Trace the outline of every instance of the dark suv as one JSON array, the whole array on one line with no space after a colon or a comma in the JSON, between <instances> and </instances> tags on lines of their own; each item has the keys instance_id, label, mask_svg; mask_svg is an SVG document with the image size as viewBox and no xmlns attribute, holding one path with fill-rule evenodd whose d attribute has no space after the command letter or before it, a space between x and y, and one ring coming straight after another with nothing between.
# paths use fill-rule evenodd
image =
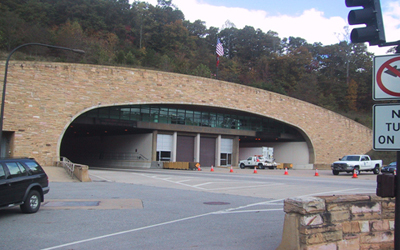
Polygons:
<instances>
[{"instance_id":1,"label":"dark suv","mask_svg":"<svg viewBox=\"0 0 400 250\"><path fill-rule=\"evenodd\" d=\"M43 196L49 192L48 177L40 165L32 158L0 158L0 209L20 205L22 212L29 213L34 213L39 210L41 202L45 201Z\"/></svg>"}]
</instances>

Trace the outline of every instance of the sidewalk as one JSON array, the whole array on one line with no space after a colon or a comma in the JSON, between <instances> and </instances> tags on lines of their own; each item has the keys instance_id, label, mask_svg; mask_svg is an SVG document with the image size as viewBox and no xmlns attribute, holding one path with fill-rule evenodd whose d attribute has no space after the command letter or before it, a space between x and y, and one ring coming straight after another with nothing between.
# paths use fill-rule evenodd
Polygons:
<instances>
[{"instance_id":1,"label":"sidewalk","mask_svg":"<svg viewBox=\"0 0 400 250\"><path fill-rule=\"evenodd\" d=\"M68 174L64 168L55 166L44 166L43 168L47 175L48 175L49 181L50 182L80 182L74 177L72 177Z\"/></svg>"},{"instance_id":2,"label":"sidewalk","mask_svg":"<svg viewBox=\"0 0 400 250\"><path fill-rule=\"evenodd\" d=\"M270 169L257 169L257 173L254 173L254 169L250 168L242 169L236 167L232 168L233 172L230 172L230 167L214 167L214 172L219 174L224 173L228 175L239 174L269 175L272 176L284 176L285 169L278 169L274 170ZM300 170L288 169L287 177L312 177L319 178L317 177L339 179L348 178L349 180L353 179L351 173L341 173L337 176L333 175L331 170L318 170L318 177L315 170ZM49 178L49 182L79 182L79 180L70 176L62 167L52 166L43 167ZM357 179L364 180L372 180L376 181L376 175L371 172L362 172ZM196 170L185 170L163 169L135 169L138 170L151 170L178 171L198 171ZM208 172L212 173L210 167L201 168L203 172ZM89 177L90 175L90 166L89 168Z\"/></svg>"}]
</instances>

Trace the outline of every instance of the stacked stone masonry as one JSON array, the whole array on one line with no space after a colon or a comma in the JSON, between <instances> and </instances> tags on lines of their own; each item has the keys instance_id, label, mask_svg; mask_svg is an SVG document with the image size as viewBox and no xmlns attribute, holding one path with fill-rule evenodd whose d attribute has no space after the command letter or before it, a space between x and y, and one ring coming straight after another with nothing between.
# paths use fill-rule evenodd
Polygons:
<instances>
[{"instance_id":1,"label":"stacked stone masonry","mask_svg":"<svg viewBox=\"0 0 400 250\"><path fill-rule=\"evenodd\" d=\"M51 164L60 157L59 151L65 130L71 122L85 112L96 108L117 105L154 104L175 103L189 105L203 105L238 110L271 118L295 126L303 135L308 144L310 155L310 164L329 164L346 154L362 154L372 149L372 130L352 120L318 106L283 95L247 86L211 79L172 73L140 69L94 65L59 63L10 61L8 69L3 130L15 133L11 156L27 156L36 158L43 165ZM0 77L4 77L4 62L0 67Z\"/></svg>"},{"instance_id":2,"label":"stacked stone masonry","mask_svg":"<svg viewBox=\"0 0 400 250\"><path fill-rule=\"evenodd\" d=\"M362 195L343 195L323 196L304 198L294 198L286 199L284 204L285 218L282 242L278 250L351 250L394 249L394 232L395 198L382 198L375 195Z\"/></svg>"}]
</instances>

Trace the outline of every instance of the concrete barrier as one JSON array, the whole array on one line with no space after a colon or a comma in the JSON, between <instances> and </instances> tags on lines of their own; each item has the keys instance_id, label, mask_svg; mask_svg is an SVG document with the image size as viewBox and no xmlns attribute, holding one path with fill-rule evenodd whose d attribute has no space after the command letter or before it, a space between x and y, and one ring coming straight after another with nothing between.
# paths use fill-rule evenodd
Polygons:
<instances>
[{"instance_id":1,"label":"concrete barrier","mask_svg":"<svg viewBox=\"0 0 400 250\"><path fill-rule=\"evenodd\" d=\"M74 176L79 180L82 182L91 182L91 180L89 176L88 171L89 167L85 165L75 165L74 170Z\"/></svg>"},{"instance_id":2,"label":"concrete barrier","mask_svg":"<svg viewBox=\"0 0 400 250\"><path fill-rule=\"evenodd\" d=\"M163 167L165 169L179 169L188 170L189 168L189 162L164 162Z\"/></svg>"},{"instance_id":3,"label":"concrete barrier","mask_svg":"<svg viewBox=\"0 0 400 250\"><path fill-rule=\"evenodd\" d=\"M171 169L188 170L196 170L198 169L196 165L199 163L195 162L163 162L163 168L166 169Z\"/></svg>"},{"instance_id":4,"label":"concrete barrier","mask_svg":"<svg viewBox=\"0 0 400 250\"><path fill-rule=\"evenodd\" d=\"M312 170L314 169L314 165L312 164L293 164L293 169L298 170Z\"/></svg>"},{"instance_id":5,"label":"concrete barrier","mask_svg":"<svg viewBox=\"0 0 400 250\"><path fill-rule=\"evenodd\" d=\"M293 164L291 163L278 163L277 165L277 169L283 169L288 168L286 169L291 169L293 168Z\"/></svg>"},{"instance_id":6,"label":"concrete barrier","mask_svg":"<svg viewBox=\"0 0 400 250\"><path fill-rule=\"evenodd\" d=\"M277 250L293 250L344 249L348 250L363 249L394 249L394 229L395 207L395 198L382 198L375 195L359 194L361 195L342 195L324 196L301 198L290 198L285 200L284 205L285 216L282 241Z\"/></svg>"}]
</instances>

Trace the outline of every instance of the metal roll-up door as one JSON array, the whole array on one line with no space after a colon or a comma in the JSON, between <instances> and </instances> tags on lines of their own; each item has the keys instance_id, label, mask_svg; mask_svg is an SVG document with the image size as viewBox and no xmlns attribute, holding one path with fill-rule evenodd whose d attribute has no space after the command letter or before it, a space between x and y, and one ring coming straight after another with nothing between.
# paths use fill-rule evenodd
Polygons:
<instances>
[{"instance_id":1,"label":"metal roll-up door","mask_svg":"<svg viewBox=\"0 0 400 250\"><path fill-rule=\"evenodd\" d=\"M232 159L233 145L233 141L232 139L228 139L222 138L221 141L221 154L220 165L223 166L227 166L232 165Z\"/></svg>"},{"instance_id":2,"label":"metal roll-up door","mask_svg":"<svg viewBox=\"0 0 400 250\"><path fill-rule=\"evenodd\" d=\"M157 155L156 160L159 161L171 161L171 157L173 140L173 136L171 135L158 134L157 137Z\"/></svg>"},{"instance_id":3,"label":"metal roll-up door","mask_svg":"<svg viewBox=\"0 0 400 250\"><path fill-rule=\"evenodd\" d=\"M215 156L216 138L213 138L201 137L200 142L200 162L201 166L208 166L215 165Z\"/></svg>"},{"instance_id":4,"label":"metal roll-up door","mask_svg":"<svg viewBox=\"0 0 400 250\"><path fill-rule=\"evenodd\" d=\"M179 162L193 162L194 160L194 141L195 137L189 136L179 136L178 134L177 141L177 154L176 161Z\"/></svg>"}]
</instances>

